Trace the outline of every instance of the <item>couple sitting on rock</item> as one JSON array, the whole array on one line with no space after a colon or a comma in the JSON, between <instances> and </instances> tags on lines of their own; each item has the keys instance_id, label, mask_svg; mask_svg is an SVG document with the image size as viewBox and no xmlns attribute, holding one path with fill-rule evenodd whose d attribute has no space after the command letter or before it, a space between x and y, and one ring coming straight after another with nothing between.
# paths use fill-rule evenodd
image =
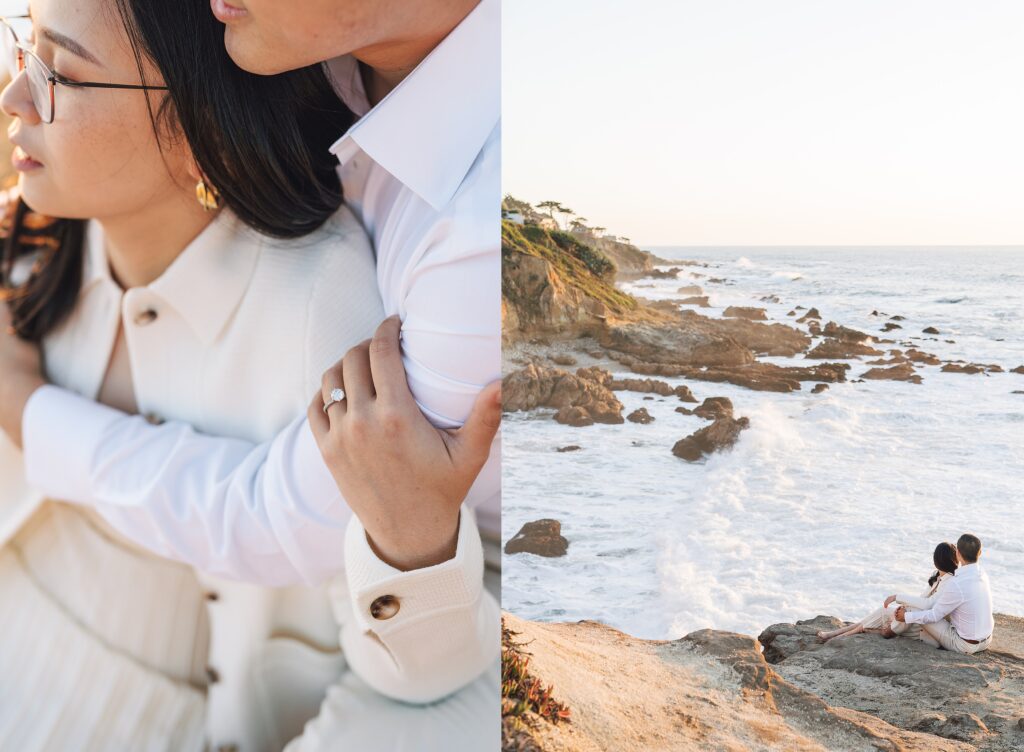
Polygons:
<instances>
[{"instance_id":1,"label":"couple sitting on rock","mask_svg":"<svg viewBox=\"0 0 1024 752\"><path fill-rule=\"evenodd\" d=\"M955 544L941 543L936 547L933 558L936 570L929 580L929 589L920 597L898 594L887 597L882 607L855 623L837 630L817 632L819 639L825 642L834 638L866 632L877 632L888 638L900 635L916 638L935 647L966 654L973 654L987 649L991 642L994 624L991 595L988 578L978 562L981 551L981 542L975 535L963 534Z\"/></svg>"}]
</instances>

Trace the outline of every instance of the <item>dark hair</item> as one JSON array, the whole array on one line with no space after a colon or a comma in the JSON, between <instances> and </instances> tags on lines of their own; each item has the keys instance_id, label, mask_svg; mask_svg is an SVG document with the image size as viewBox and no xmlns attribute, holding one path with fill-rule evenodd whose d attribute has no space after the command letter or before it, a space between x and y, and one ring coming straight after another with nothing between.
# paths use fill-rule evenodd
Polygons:
<instances>
[{"instance_id":1,"label":"dark hair","mask_svg":"<svg viewBox=\"0 0 1024 752\"><path fill-rule=\"evenodd\" d=\"M976 563L980 555L982 545L979 538L969 533L962 534L957 542L957 548L962 558L969 563Z\"/></svg>"},{"instance_id":2,"label":"dark hair","mask_svg":"<svg viewBox=\"0 0 1024 752\"><path fill-rule=\"evenodd\" d=\"M243 71L232 62L224 47L224 26L211 15L208 0L112 0L127 32L144 83L143 59L149 58L160 71L169 90L160 107L150 110L153 129L162 144L183 134L205 178L220 193L222 204L255 230L277 238L297 238L315 231L341 206L342 196L336 161L328 147L354 122L354 116L335 94L323 65L316 65L272 76L261 76ZM81 283L84 220L43 218L19 200L9 203L4 223L6 234L0 266L0 300L8 300L16 333L26 339L39 341L73 310ZM28 281L17 286L13 278L15 261L21 256L42 249Z\"/></svg>"},{"instance_id":3,"label":"dark hair","mask_svg":"<svg viewBox=\"0 0 1024 752\"><path fill-rule=\"evenodd\" d=\"M954 573L958 567L956 555L956 549L951 543L943 542L936 546L933 555L933 561L934 565L938 571L929 578L929 585L934 585L939 577L940 573Z\"/></svg>"}]
</instances>

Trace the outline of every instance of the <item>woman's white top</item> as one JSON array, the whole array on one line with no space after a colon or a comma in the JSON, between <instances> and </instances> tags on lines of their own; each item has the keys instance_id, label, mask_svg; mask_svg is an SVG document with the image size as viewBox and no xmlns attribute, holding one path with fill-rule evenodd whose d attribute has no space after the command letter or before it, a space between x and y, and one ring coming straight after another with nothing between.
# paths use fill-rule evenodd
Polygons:
<instances>
[{"instance_id":1,"label":"woman's white top","mask_svg":"<svg viewBox=\"0 0 1024 752\"><path fill-rule=\"evenodd\" d=\"M940 590L953 575L940 572L938 578L935 583L928 588L921 596L913 596L905 594L896 594L896 602L915 610L921 610L931 608L939 596Z\"/></svg>"},{"instance_id":2,"label":"woman's white top","mask_svg":"<svg viewBox=\"0 0 1024 752\"><path fill-rule=\"evenodd\" d=\"M481 672L496 652L497 605L482 595L480 542L472 516L464 511L456 559L434 568L401 574L375 557L356 518L338 536L348 571L328 588L299 586L273 589L203 575L140 552L82 510L45 500L25 482L20 453L0 438L0 593L17 608L0 631L0 655L10 655L13 672L0 671L0 747L33 728L35 744L17 744L18 750L85 748L89 741L81 737L46 738L47 729L100 719L92 731L117 748L195 749L203 734L195 730L206 692L206 739L213 748L235 745L243 752L280 749L316 712L328 686L347 664L373 684L416 700L438 692L437 681ZM322 228L306 238L282 242L256 234L224 210L151 285L122 291L109 275L100 224L88 224L82 292L74 313L43 343L48 373L54 383L93 400L99 392L121 319L124 323L136 401L149 420L175 419L191 424L195 430L252 442L265 441L302 413L319 388L322 373L352 346L371 335L384 316L375 280L374 258L362 227L345 208ZM408 619L374 623L369 604L384 594L394 596ZM172 550L177 520L155 518L148 534ZM219 481L211 477L193 489L176 487L181 509L202 505L203 487ZM108 577L125 555L144 563L132 578ZM216 532L227 543L238 520L225 517ZM169 618L174 624L166 634L152 624ZM81 588L99 600L73 596ZM445 618L421 618L442 611ZM36 638L49 633L57 642Z\"/></svg>"}]
</instances>

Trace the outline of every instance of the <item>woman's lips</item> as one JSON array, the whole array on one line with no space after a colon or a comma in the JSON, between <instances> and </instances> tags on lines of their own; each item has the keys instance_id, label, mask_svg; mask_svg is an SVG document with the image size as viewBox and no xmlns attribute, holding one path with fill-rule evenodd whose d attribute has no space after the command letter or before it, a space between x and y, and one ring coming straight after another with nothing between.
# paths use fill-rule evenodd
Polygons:
<instances>
[{"instance_id":1,"label":"woman's lips","mask_svg":"<svg viewBox=\"0 0 1024 752\"><path fill-rule=\"evenodd\" d=\"M29 156L19 145L13 149L11 160L13 167L20 172L28 172L43 167L42 163Z\"/></svg>"},{"instance_id":2,"label":"woman's lips","mask_svg":"<svg viewBox=\"0 0 1024 752\"><path fill-rule=\"evenodd\" d=\"M225 23L245 17L248 13L247 9L229 4L224 0L211 0L211 9L216 18L222 22Z\"/></svg>"}]
</instances>

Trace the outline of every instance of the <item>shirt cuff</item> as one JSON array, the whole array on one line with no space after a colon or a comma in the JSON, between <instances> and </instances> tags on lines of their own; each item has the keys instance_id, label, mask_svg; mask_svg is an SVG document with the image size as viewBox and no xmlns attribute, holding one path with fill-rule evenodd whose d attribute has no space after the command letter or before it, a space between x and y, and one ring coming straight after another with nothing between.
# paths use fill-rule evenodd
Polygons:
<instances>
[{"instance_id":1,"label":"shirt cuff","mask_svg":"<svg viewBox=\"0 0 1024 752\"><path fill-rule=\"evenodd\" d=\"M345 554L346 576L352 608L361 628L373 632L382 639L408 627L446 612L462 611L477 603L483 590L483 552L479 533L472 511L463 505L460 514L456 553L452 559L433 566L404 572L382 561L371 548L364 529L357 516L353 516L346 529Z\"/></svg>"},{"instance_id":2,"label":"shirt cuff","mask_svg":"<svg viewBox=\"0 0 1024 752\"><path fill-rule=\"evenodd\" d=\"M43 385L31 395L25 407L22 419L22 437L26 477L29 483L47 496L62 500L83 503L91 497L94 457L104 434L116 421L128 417L125 413L100 404L69 391L52 385Z\"/></svg>"}]
</instances>

